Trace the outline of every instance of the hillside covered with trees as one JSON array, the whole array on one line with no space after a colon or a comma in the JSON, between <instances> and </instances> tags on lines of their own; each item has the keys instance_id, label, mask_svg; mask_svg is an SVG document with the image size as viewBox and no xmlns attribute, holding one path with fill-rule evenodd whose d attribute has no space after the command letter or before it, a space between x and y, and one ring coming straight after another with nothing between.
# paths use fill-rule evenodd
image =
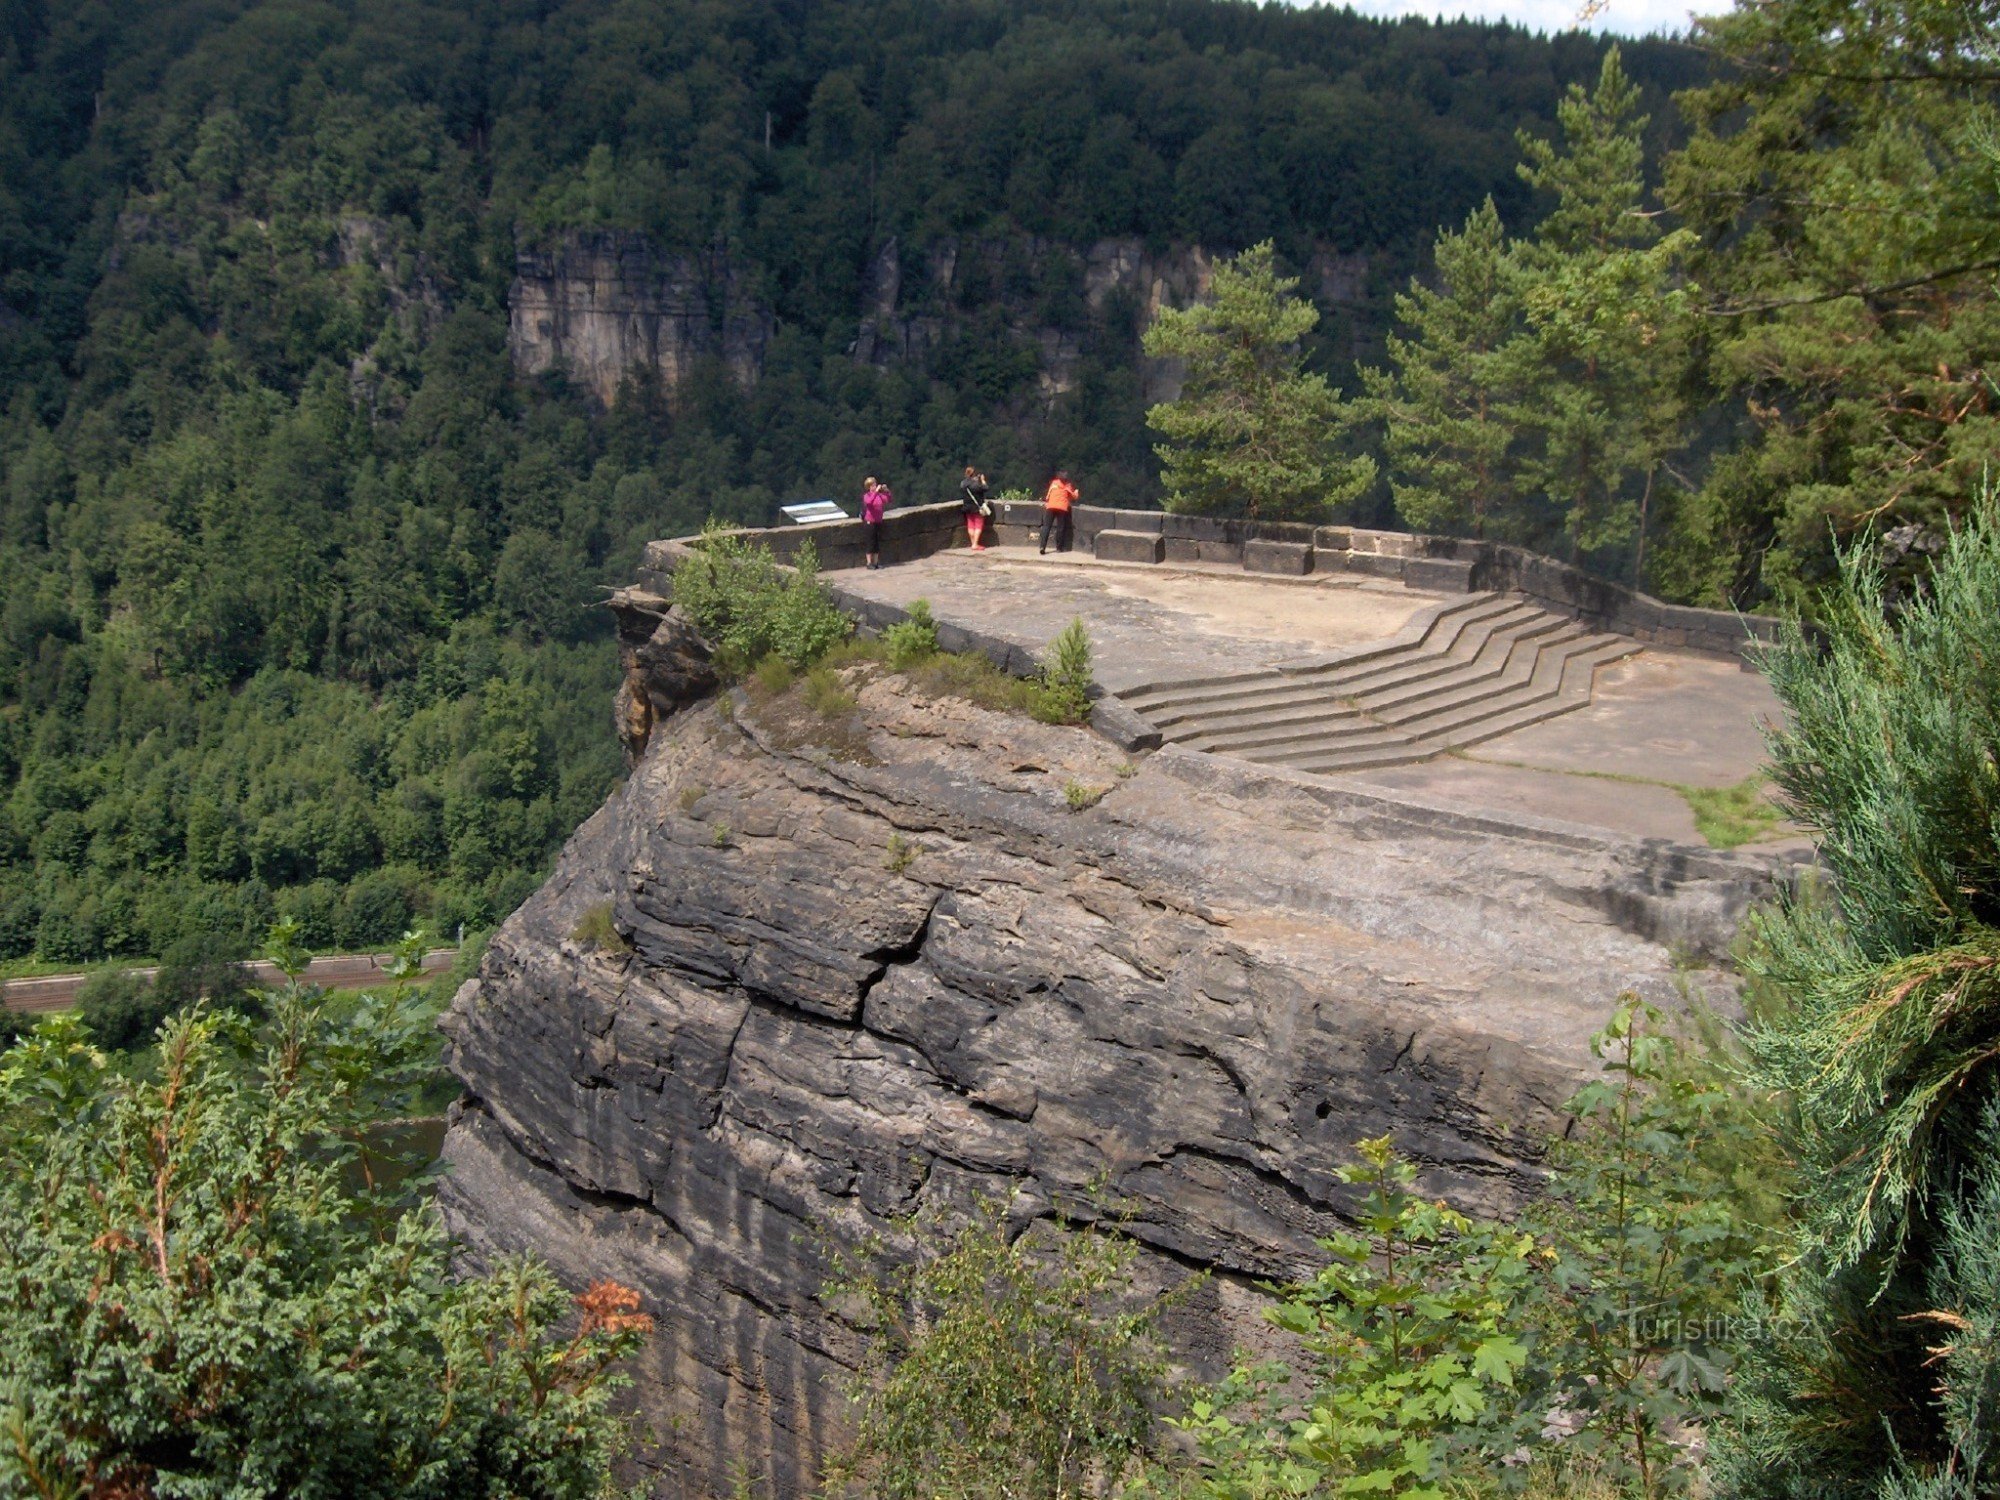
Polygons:
<instances>
[{"instance_id":1,"label":"hillside covered with trees","mask_svg":"<svg viewBox=\"0 0 2000 1500\"><path fill-rule=\"evenodd\" d=\"M1423 259L1432 233L1486 198L1523 213L1532 193L1513 173L1517 127L1549 131L1564 86L1596 74L1599 43L1489 26L1374 23L1344 13L1228 3L758 3L130 3L9 6L0 51L0 954L62 962L196 945L232 951L287 916L318 946L380 943L417 914L441 933L503 916L619 773L605 712L616 666L592 598L627 575L639 543L720 517L763 521L781 499L852 490L866 464L917 500L972 453L1004 484L1075 454L1096 499L1148 500L1156 484L1135 371L1133 309L1087 317L1071 283L1028 262L993 292L1074 333L1085 351L1073 390L1044 403L1019 352L972 329L928 369L861 365L849 355L869 263L892 234L913 259L947 233L1080 245L1111 234L1226 252L1268 237L1294 257L1319 244L1372 257L1376 306ZM507 356L507 298L517 244L590 226L642 231L668 250L729 255L777 317L758 383L695 377L671 393L637 382L607 413L556 376L518 379ZM1628 54L1658 107L1702 66L1686 49L1659 43ZM1380 340L1366 305L1341 337Z\"/></svg>"}]
</instances>

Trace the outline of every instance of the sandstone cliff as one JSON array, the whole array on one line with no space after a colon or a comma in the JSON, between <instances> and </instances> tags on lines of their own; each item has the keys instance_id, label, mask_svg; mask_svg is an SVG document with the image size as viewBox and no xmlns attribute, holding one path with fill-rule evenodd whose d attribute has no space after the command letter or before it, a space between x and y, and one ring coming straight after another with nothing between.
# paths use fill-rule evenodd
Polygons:
<instances>
[{"instance_id":1,"label":"sandstone cliff","mask_svg":"<svg viewBox=\"0 0 2000 1500\"><path fill-rule=\"evenodd\" d=\"M878 249L863 278L852 355L860 364L909 364L925 369L974 316L997 307L1009 338L1036 355L1039 391L1046 399L1071 389L1091 320L1145 323L1162 304L1182 306L1207 291L1213 258L1198 245L1157 249L1131 238L1106 239L1082 249L1026 236L1013 238L942 238L919 253L890 238ZM777 324L774 312L752 294L748 272L721 250L701 256L664 251L642 235L625 231L573 231L549 243L521 243L509 301L511 354L516 368L529 375L560 367L607 405L630 372L652 370L670 390L703 358L716 358L739 382L755 381ZM1325 310L1365 300L1369 267L1367 257L1321 250L1306 267L1305 289ZM1177 362L1144 360L1135 353L1147 402L1174 398L1181 378ZM1066 286L1071 307L1052 308Z\"/></svg>"},{"instance_id":2,"label":"sandstone cliff","mask_svg":"<svg viewBox=\"0 0 2000 1500\"><path fill-rule=\"evenodd\" d=\"M532 376L560 366L607 406L628 373L649 368L671 389L704 357L717 358L741 382L756 378L775 325L771 311L749 293L742 275L721 256L700 257L663 253L642 235L624 231L573 231L551 246L523 245L517 253L515 278L509 297L510 349L516 369Z\"/></svg>"},{"instance_id":3,"label":"sandstone cliff","mask_svg":"<svg viewBox=\"0 0 2000 1500\"><path fill-rule=\"evenodd\" d=\"M1020 1188L1022 1215L1077 1202L1100 1180L1130 1208L1147 1276L1166 1282L1199 1265L1218 1272L1173 1328L1183 1355L1209 1373L1258 1328L1251 1280L1306 1270L1346 1200L1333 1175L1355 1138L1387 1131L1426 1164L1429 1186L1470 1207L1504 1211L1531 1180L1533 1159L1588 1058L1584 1041L1626 987L1671 1002L1691 954L1714 949L1765 872L1745 862L1608 841L1557 826L1517 830L1167 748L1132 766L1102 738L923 695L901 677L876 675L848 721L828 722L791 700L681 699L642 688L650 740L627 785L573 837L549 883L507 923L447 1017L451 1065L467 1089L446 1141L445 1211L479 1256L532 1247L576 1280L608 1275L641 1287L660 1323L638 1396L670 1433L660 1494L725 1494L731 1458L744 1457L778 1496L796 1495L843 1421L838 1382L857 1357L856 1336L818 1298L827 1249L921 1206ZM700 680L683 649L660 649L673 685ZM1064 795L1070 782L1105 794L1081 812Z\"/></svg>"}]
</instances>

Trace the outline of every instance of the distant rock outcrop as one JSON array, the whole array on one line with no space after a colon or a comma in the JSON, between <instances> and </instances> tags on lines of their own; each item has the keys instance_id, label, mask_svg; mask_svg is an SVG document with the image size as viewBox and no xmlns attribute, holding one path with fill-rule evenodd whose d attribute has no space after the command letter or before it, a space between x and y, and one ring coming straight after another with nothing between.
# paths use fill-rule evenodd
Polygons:
<instances>
[{"instance_id":1,"label":"distant rock outcrop","mask_svg":"<svg viewBox=\"0 0 2000 1500\"><path fill-rule=\"evenodd\" d=\"M1134 327L1143 327L1161 305L1184 306L1207 291L1215 258L1200 246L1151 247L1138 238L1110 238L1082 249L1037 237L943 237L916 252L892 236L877 249L862 280L852 355L859 364L928 366L975 321L995 313L1008 341L1035 358L1036 388L1045 400L1073 388L1089 322L1109 316L1118 297ZM774 313L749 291L749 277L721 251L701 256L663 251L637 232L573 230L550 241L521 241L510 299L510 344L516 368L529 375L560 367L607 405L629 373L651 371L671 390L704 358L718 359L739 382L755 381L776 326ZM1365 300L1369 267L1367 256L1321 250L1305 269L1304 289L1326 309ZM1179 362L1139 359L1145 401L1173 399L1180 386Z\"/></svg>"},{"instance_id":2,"label":"distant rock outcrop","mask_svg":"<svg viewBox=\"0 0 2000 1500\"><path fill-rule=\"evenodd\" d=\"M1625 989L1671 1003L1769 876L1759 862L1623 842L1555 825L1519 827L1168 748L1133 764L1100 737L922 695L900 676L860 683L853 719L832 722L791 699L685 698L699 676L674 631L658 682L644 661L668 616L628 610L627 661L652 721L630 782L573 836L548 884L506 923L448 1015L449 1062L467 1092L448 1132L443 1207L475 1258L533 1248L578 1282L605 1275L641 1288L659 1325L636 1395L669 1439L659 1494L722 1496L739 1458L784 1500L805 1492L820 1456L845 1430L840 1383L857 1361L861 1337L820 1298L828 1252L919 1208L1018 1190L1022 1216L1083 1203L1098 1182L1129 1209L1144 1276L1163 1284L1201 1266L1216 1273L1178 1315L1171 1336L1190 1365L1209 1374L1260 1331L1253 1280L1305 1272L1351 1199L1334 1175L1357 1138L1386 1132L1424 1164L1426 1186L1470 1208L1503 1211L1531 1186L1537 1155L1589 1060L1585 1041ZM1071 782L1102 798L1073 812Z\"/></svg>"},{"instance_id":3,"label":"distant rock outcrop","mask_svg":"<svg viewBox=\"0 0 2000 1500\"><path fill-rule=\"evenodd\" d=\"M699 257L662 251L637 232L572 230L550 245L523 243L517 254L515 279L509 296L510 346L515 368L528 375L559 367L608 406L628 373L650 369L670 390L704 358L716 358L740 381L756 379L776 324L771 311L749 292L744 277L721 256Z\"/></svg>"}]
</instances>

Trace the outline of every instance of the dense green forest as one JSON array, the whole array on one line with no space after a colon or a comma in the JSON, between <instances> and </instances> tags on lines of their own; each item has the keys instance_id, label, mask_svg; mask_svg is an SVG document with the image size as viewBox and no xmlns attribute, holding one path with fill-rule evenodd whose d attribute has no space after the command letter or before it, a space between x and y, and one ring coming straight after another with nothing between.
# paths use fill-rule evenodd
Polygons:
<instances>
[{"instance_id":1,"label":"dense green forest","mask_svg":"<svg viewBox=\"0 0 2000 1500\"><path fill-rule=\"evenodd\" d=\"M1524 211L1513 132L1549 128L1565 85L1595 75L1597 41L1205 0L528 3L20 0L0 19L0 957L53 961L243 945L287 915L319 946L380 943L416 914L441 933L503 916L620 772L605 714L617 668L592 598L627 575L641 542L719 517L764 521L781 498L848 491L869 466L918 499L968 453L1016 483L1070 454L1098 499L1149 500L1156 479L1134 367L1133 309L1088 317L1059 256L1027 261L929 369L863 366L850 357L868 264L892 233L913 263L945 233L1081 245L1111 233L1230 250L1269 236L1294 258L1321 244L1374 257L1376 307L1427 254L1432 232L1487 197ZM669 393L636 381L609 413L553 377L517 379L506 342L516 242L589 225L641 229L667 248L731 258L777 318L758 383L699 376ZM1083 342L1075 389L1044 404L996 309L1009 297ZM1684 47L1649 43L1629 63L1659 105L1702 66ZM1364 306L1338 338L1380 341Z\"/></svg>"}]
</instances>

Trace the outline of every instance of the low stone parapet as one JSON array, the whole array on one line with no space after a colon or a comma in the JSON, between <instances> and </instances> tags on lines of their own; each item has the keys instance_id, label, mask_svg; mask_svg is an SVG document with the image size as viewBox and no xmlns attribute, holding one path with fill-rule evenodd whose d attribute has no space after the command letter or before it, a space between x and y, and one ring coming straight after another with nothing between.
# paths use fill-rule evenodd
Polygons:
<instances>
[{"instance_id":1,"label":"low stone parapet","mask_svg":"<svg viewBox=\"0 0 2000 1500\"><path fill-rule=\"evenodd\" d=\"M1158 533L1119 529L1100 530L1093 539L1093 553L1098 561L1156 564L1165 560L1164 539Z\"/></svg>"},{"instance_id":2,"label":"low stone parapet","mask_svg":"<svg viewBox=\"0 0 2000 1500\"><path fill-rule=\"evenodd\" d=\"M1242 544L1242 567L1248 572L1293 576L1302 576L1314 570L1314 549L1312 543L1253 539Z\"/></svg>"},{"instance_id":3,"label":"low stone parapet","mask_svg":"<svg viewBox=\"0 0 2000 1500\"><path fill-rule=\"evenodd\" d=\"M1405 586L1433 592L1450 593L1466 593L1472 591L1473 564L1469 561L1441 558L1411 557L1402 560L1400 576Z\"/></svg>"}]
</instances>

